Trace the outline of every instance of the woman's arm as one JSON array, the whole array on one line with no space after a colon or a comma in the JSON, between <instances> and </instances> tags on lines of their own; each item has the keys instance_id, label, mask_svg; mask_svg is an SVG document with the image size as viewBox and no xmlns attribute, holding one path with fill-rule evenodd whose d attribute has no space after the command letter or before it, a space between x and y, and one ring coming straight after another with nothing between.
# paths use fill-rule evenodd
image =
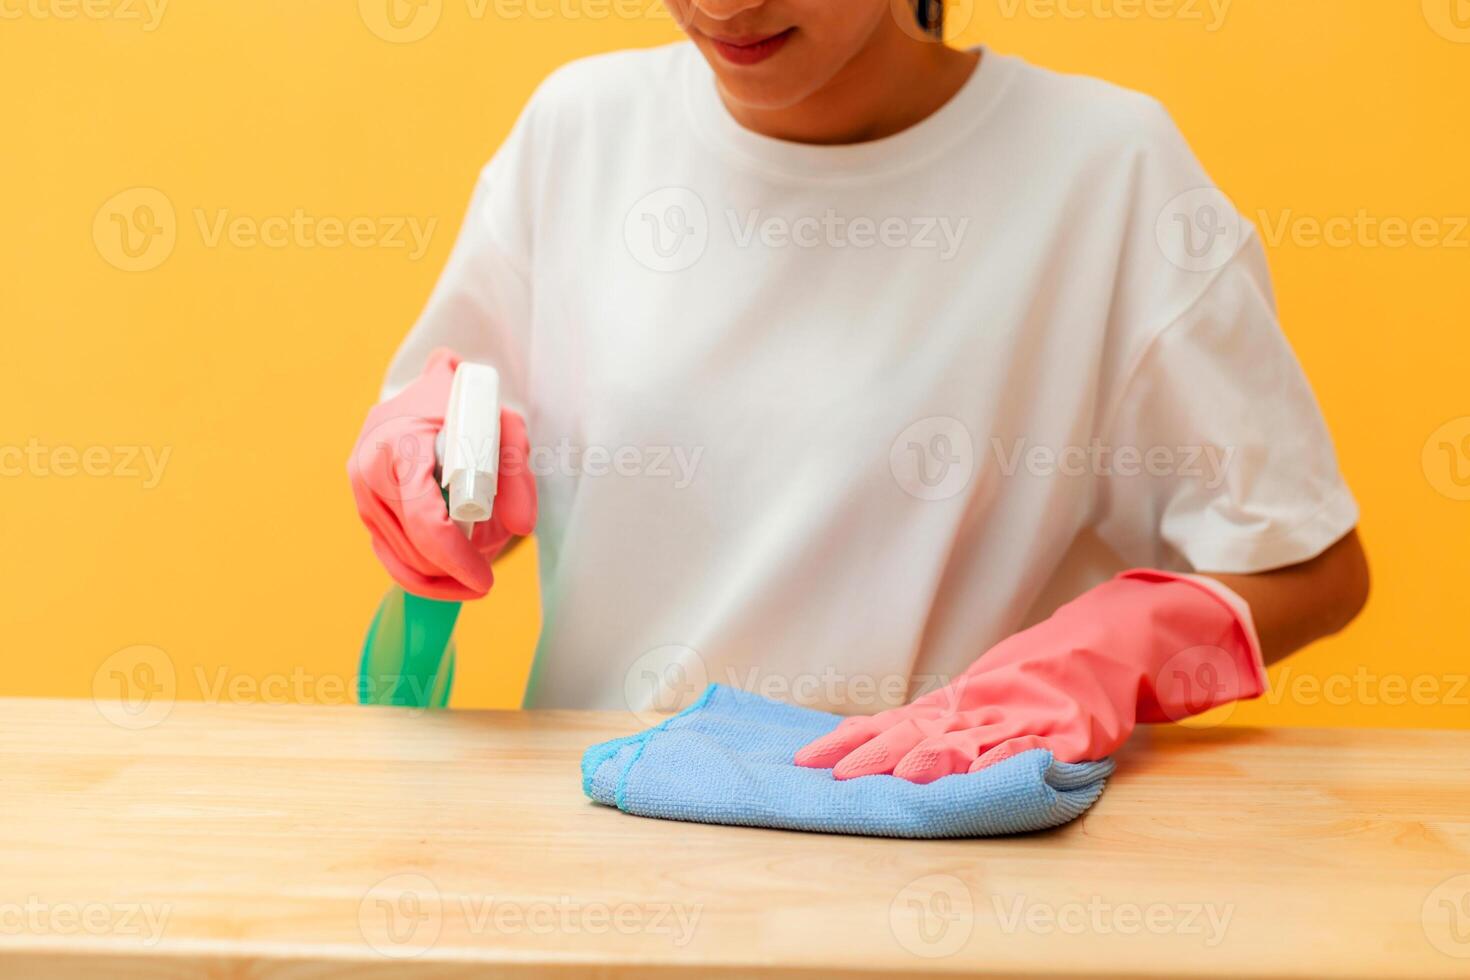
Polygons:
<instances>
[{"instance_id":1,"label":"woman's arm","mask_svg":"<svg viewBox=\"0 0 1470 980\"><path fill-rule=\"evenodd\" d=\"M1176 721L1264 691L1267 683L1251 633L1237 611L1197 577L1137 568L1098 586L1058 609L1050 618L997 644L952 683L905 706L870 716L851 717L795 754L796 765L832 769L836 780L886 773L918 783L986 768L1029 749L1047 749L1057 761L1074 762L1101 759L1116 750L1138 723ZM1248 603L1267 659L1277 659L1349 622L1365 602L1368 589L1366 561L1354 531L1314 559L1260 575L1210 575Z\"/></svg>"},{"instance_id":2,"label":"woman's arm","mask_svg":"<svg viewBox=\"0 0 1470 980\"><path fill-rule=\"evenodd\" d=\"M1274 663L1317 640L1340 631L1355 618L1367 602L1370 586L1369 566L1356 529L1312 560L1269 572L1253 574L1200 573L1227 586L1249 604L1266 664Z\"/></svg>"}]
</instances>

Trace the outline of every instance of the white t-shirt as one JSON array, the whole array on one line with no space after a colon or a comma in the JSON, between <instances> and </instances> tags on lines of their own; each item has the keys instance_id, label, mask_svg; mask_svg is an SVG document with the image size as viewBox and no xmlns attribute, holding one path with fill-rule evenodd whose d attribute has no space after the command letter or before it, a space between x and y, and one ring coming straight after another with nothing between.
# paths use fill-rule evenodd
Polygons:
<instances>
[{"instance_id":1,"label":"white t-shirt","mask_svg":"<svg viewBox=\"0 0 1470 980\"><path fill-rule=\"evenodd\" d=\"M482 176L450 264L389 372L388 394L410 381L441 344L500 368L507 402L527 416L538 483L543 630L525 703L537 707L672 709L716 681L843 713L874 712L948 680L997 642L1110 569L1077 570L1076 553L1106 551L1110 565L1250 573L1311 559L1352 529L1358 516L1312 393L1278 325L1263 250L1254 232L1213 186L1157 101L1092 79L1055 74L990 51L954 99L916 126L884 140L840 147L783 143L741 128L719 99L710 69L690 44L595 57L565 66L543 84Z\"/></svg>"}]
</instances>

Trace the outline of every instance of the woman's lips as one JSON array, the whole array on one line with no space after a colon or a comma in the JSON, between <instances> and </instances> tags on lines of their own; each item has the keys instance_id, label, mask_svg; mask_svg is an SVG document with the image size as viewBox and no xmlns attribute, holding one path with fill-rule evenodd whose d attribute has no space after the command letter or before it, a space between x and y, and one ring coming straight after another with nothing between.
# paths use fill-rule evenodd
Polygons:
<instances>
[{"instance_id":1,"label":"woman's lips","mask_svg":"<svg viewBox=\"0 0 1470 980\"><path fill-rule=\"evenodd\" d=\"M727 38L710 37L713 46L725 60L738 65L753 65L768 59L781 49L794 31L793 27L776 34L761 37Z\"/></svg>"}]
</instances>

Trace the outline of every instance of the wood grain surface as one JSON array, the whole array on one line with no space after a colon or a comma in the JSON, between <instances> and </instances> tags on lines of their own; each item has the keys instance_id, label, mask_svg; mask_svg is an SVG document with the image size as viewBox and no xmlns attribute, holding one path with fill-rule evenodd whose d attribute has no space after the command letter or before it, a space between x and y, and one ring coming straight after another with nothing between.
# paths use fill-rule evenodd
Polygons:
<instances>
[{"instance_id":1,"label":"wood grain surface","mask_svg":"<svg viewBox=\"0 0 1470 980\"><path fill-rule=\"evenodd\" d=\"M571 712L417 712L401 709L179 703L141 729L91 701L0 700L0 975L11 977L249 978L814 976L823 975L1470 977L1470 732L1161 728L1135 737L1100 803L1081 820L1053 832L1001 839L913 842L708 826L635 818L586 801L577 764L586 745L642 727L629 715Z\"/></svg>"}]
</instances>

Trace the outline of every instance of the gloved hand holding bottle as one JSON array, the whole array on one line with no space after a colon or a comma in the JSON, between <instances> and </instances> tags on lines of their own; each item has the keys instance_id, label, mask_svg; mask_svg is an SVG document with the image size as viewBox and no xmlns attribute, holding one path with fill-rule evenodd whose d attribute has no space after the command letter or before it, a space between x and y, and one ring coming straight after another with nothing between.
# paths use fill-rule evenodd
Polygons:
<instances>
[{"instance_id":1,"label":"gloved hand holding bottle","mask_svg":"<svg viewBox=\"0 0 1470 980\"><path fill-rule=\"evenodd\" d=\"M426 598L459 601L485 596L493 582L491 563L512 538L532 534L537 518L536 486L528 465L529 445L524 419L512 410L501 408L497 489L492 519L476 526L469 540L450 518L436 476L435 440L444 424L449 393L460 358L445 347L432 352L421 375L399 393L371 409L349 463L349 475L358 513L371 535L373 551L395 581L412 594Z\"/></svg>"},{"instance_id":2,"label":"gloved hand holding bottle","mask_svg":"<svg viewBox=\"0 0 1470 980\"><path fill-rule=\"evenodd\" d=\"M947 775L978 771L1032 748L1048 748L1059 762L1102 760L1122 745L1137 723L1177 721L1231 701L1259 696L1265 689L1264 667L1255 633L1243 614L1213 588L1189 577L1137 569L1114 578L1057 610L1052 617L999 643L950 684L897 709L843 720L834 731L799 750L796 765L832 769L837 780L884 773L924 784Z\"/></svg>"}]
</instances>

